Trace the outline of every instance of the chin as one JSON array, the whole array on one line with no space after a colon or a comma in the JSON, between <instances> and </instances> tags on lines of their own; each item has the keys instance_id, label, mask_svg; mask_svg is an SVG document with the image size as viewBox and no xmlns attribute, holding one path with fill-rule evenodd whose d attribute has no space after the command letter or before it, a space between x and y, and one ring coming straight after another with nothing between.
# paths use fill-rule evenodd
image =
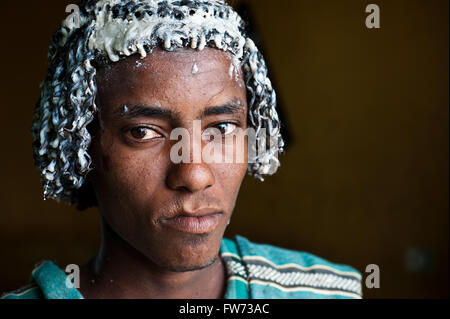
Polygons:
<instances>
[{"instance_id":1,"label":"chin","mask_svg":"<svg viewBox=\"0 0 450 319\"><path fill-rule=\"evenodd\" d=\"M162 268L174 272L186 272L200 270L208 267L212 265L217 261L219 254L221 240L215 240L216 238L210 234L203 235L189 235L172 242L167 242L164 246L164 250L159 250L158 257L154 259L157 265Z\"/></svg>"}]
</instances>

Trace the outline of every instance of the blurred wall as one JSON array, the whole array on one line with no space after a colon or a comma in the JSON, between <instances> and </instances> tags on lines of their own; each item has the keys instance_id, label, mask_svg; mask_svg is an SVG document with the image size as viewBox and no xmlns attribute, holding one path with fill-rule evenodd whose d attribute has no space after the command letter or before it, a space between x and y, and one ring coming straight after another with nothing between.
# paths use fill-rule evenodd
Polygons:
<instances>
[{"instance_id":1,"label":"blurred wall","mask_svg":"<svg viewBox=\"0 0 450 319\"><path fill-rule=\"evenodd\" d=\"M350 264L363 273L367 264L378 264L381 271L381 289L364 289L365 298L448 297L448 254L449 248L448 189L448 84L448 0L372 1L381 7L381 29L366 29L365 1L234 0L233 5L247 4L255 27L261 38L272 78L277 88L293 139L287 151L281 158L282 166L279 172L262 183L246 178L227 236L241 234L252 240L310 252L335 262ZM99 244L99 218L95 208L81 213L66 205L43 200L39 176L33 165L29 130L35 104L39 95L39 83L45 78L47 47L52 34L66 16L65 9L70 0L4 2L1 22L2 46L0 62L2 68L1 89L2 111L1 142L0 291L12 290L26 284L34 263L43 259L56 260L59 264L82 263L95 254Z\"/></svg>"}]
</instances>

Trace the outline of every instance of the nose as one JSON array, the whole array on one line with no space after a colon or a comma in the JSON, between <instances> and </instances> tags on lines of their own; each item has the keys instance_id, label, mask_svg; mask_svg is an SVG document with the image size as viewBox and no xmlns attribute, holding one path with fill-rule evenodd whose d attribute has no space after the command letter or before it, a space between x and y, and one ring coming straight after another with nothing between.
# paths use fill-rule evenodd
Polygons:
<instances>
[{"instance_id":1,"label":"nose","mask_svg":"<svg viewBox=\"0 0 450 319\"><path fill-rule=\"evenodd\" d=\"M176 163L172 158L172 148L171 151L171 159L172 163L169 169L166 182L169 188L173 190L184 190L192 193L201 191L214 185L215 181L214 173L208 163L204 162L202 157L203 141L202 136L201 121L194 120L193 122L192 131L185 130L181 135L181 142L182 147L181 151L184 152L188 151L189 152L182 155L189 154L189 159L180 163ZM178 143L172 146L178 145Z\"/></svg>"},{"instance_id":2,"label":"nose","mask_svg":"<svg viewBox=\"0 0 450 319\"><path fill-rule=\"evenodd\" d=\"M182 163L173 165L168 174L167 179L167 184L170 189L175 190L185 190L189 192L197 192L208 188L215 184L215 180L214 175L210 168L208 164L204 163Z\"/></svg>"}]
</instances>

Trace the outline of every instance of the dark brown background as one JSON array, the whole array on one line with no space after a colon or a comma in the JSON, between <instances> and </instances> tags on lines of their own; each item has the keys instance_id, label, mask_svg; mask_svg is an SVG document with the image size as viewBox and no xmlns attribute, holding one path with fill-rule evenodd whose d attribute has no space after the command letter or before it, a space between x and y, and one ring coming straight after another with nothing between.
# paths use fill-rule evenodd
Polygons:
<instances>
[{"instance_id":1,"label":"dark brown background","mask_svg":"<svg viewBox=\"0 0 450 319\"><path fill-rule=\"evenodd\" d=\"M281 171L262 183L247 177L227 236L238 233L253 240L313 253L335 262L349 264L364 272L366 264L379 264L381 271L381 289L364 290L366 298L448 297L448 252L449 248L448 193L448 109L449 105L448 82L448 0L371 1L381 6L381 30L368 30L364 25L366 1L336 1L248 0L254 24L264 43L264 49L289 125L293 140L282 160ZM33 165L29 129L40 83L45 77L47 47L51 35L66 15L65 8L71 1L5 1L2 5L0 24L2 47L0 60L2 73L1 81L2 121L0 136L1 141L0 291L12 290L26 283L35 262L44 259L56 260L59 264L82 263L95 254L99 243L99 219L96 209L81 213L70 207L50 201L44 203L38 174Z\"/></svg>"}]
</instances>

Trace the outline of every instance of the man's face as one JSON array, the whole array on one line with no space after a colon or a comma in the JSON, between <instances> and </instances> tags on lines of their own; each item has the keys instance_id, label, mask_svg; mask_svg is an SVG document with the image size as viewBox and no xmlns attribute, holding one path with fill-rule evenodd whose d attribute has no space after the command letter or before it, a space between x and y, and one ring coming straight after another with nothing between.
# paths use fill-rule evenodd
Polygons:
<instances>
[{"instance_id":1,"label":"man's face","mask_svg":"<svg viewBox=\"0 0 450 319\"><path fill-rule=\"evenodd\" d=\"M188 271L202 268L212 264L217 257L223 235L234 208L239 189L247 169L247 156L241 163L207 163L202 161L176 164L171 159L171 148L181 140L170 140L171 131L177 128L185 128L190 134L189 153L198 145L203 149L208 141L194 135L193 120L201 120L201 133L210 128L218 128L225 136L239 128L246 130L247 118L246 91L240 68L237 75L231 71L232 55L216 49L207 48L202 51L181 49L171 52L158 49L143 59L133 56L98 71L97 79L98 91L96 101L100 112L90 151L93 157L94 169L92 178L101 211L106 222L119 236L158 266L174 271ZM243 151L247 153L247 140ZM200 144L193 140L199 138Z\"/></svg>"}]
</instances>

